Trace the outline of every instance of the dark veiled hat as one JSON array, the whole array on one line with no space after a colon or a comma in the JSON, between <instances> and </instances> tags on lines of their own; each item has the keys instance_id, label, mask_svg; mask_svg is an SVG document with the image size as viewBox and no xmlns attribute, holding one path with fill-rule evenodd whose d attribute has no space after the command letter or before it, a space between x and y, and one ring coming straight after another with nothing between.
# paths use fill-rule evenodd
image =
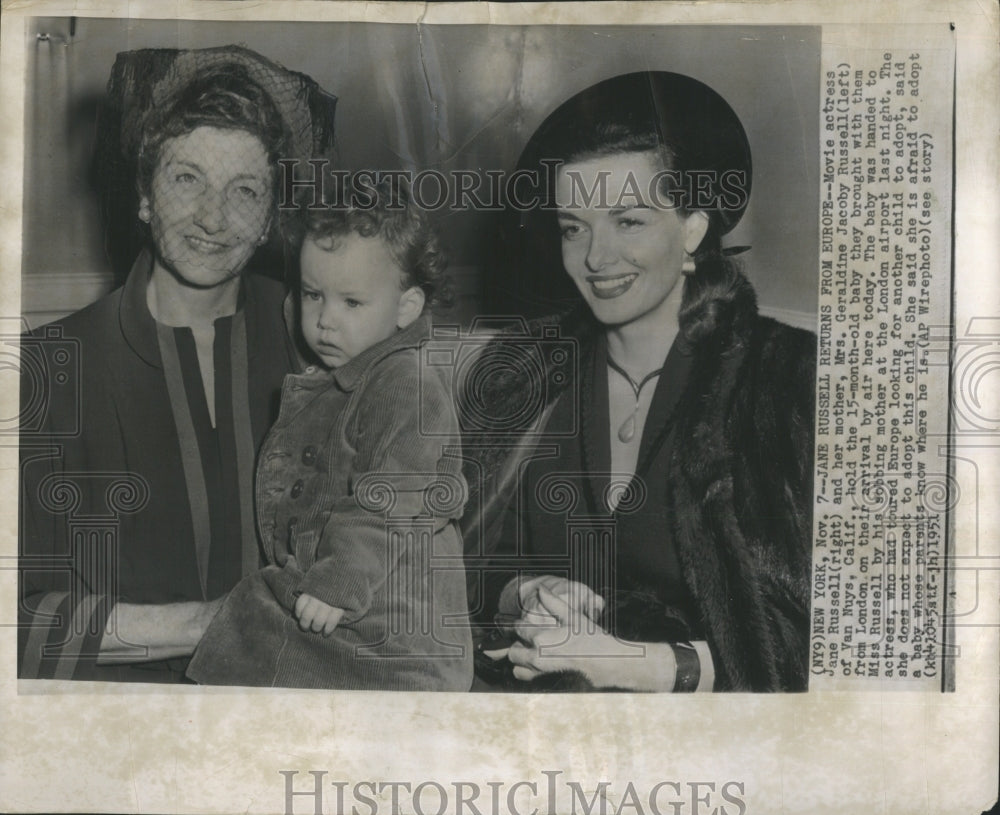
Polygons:
<instances>
[{"instance_id":1,"label":"dark veiled hat","mask_svg":"<svg viewBox=\"0 0 1000 815\"><path fill-rule=\"evenodd\" d=\"M194 79L212 70L230 65L239 65L270 98L281 116L286 133L288 146L287 157L305 160L326 153L333 143L336 97L324 90L307 75L290 71L249 49L237 45L194 50L162 49L142 49L118 54L108 85L109 109L119 111L120 149L126 158L134 158L140 143L145 122L153 111L166 105Z\"/></svg>"},{"instance_id":2,"label":"dark veiled hat","mask_svg":"<svg viewBox=\"0 0 1000 815\"><path fill-rule=\"evenodd\" d=\"M281 119L284 133L282 159L332 158L337 97L325 90L309 76L288 69L241 45L202 49L142 49L119 53L112 69L98 122L94 167L107 239L107 247L117 279L123 279L147 235L135 216L137 208L136 171L144 130L156 113L166 110L191 82L206 75L235 65L268 96Z\"/></svg>"},{"instance_id":3,"label":"dark veiled hat","mask_svg":"<svg viewBox=\"0 0 1000 815\"><path fill-rule=\"evenodd\" d=\"M724 204L714 207L702 207L715 219L719 235L729 232L741 218L749 198L752 176L751 152L745 130L731 106L712 88L691 77L664 71L643 71L613 77L589 87L570 98L547 117L533 135L522 155L521 167L537 166L542 159L577 160L608 154L607 144L623 134L632 134L636 151L658 147L666 153L671 169L686 173L706 171L702 184L714 177L716 186L725 178L731 183L741 177L742 196L726 195ZM717 188L705 187L713 193L723 192Z\"/></svg>"}]
</instances>

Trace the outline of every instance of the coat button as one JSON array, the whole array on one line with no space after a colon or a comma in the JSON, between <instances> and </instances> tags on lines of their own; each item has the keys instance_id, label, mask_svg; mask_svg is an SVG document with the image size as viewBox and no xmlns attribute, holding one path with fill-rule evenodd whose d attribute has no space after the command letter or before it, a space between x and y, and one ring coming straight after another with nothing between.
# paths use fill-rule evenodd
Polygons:
<instances>
[{"instance_id":1,"label":"coat button","mask_svg":"<svg viewBox=\"0 0 1000 815\"><path fill-rule=\"evenodd\" d=\"M310 466L315 463L317 456L317 449L313 446L308 446L303 449L301 459L303 464Z\"/></svg>"},{"instance_id":2,"label":"coat button","mask_svg":"<svg viewBox=\"0 0 1000 815\"><path fill-rule=\"evenodd\" d=\"M292 499L296 499L301 496L301 495L304 490L304 482L302 479L298 479L293 485L290 492L290 496Z\"/></svg>"}]
</instances>

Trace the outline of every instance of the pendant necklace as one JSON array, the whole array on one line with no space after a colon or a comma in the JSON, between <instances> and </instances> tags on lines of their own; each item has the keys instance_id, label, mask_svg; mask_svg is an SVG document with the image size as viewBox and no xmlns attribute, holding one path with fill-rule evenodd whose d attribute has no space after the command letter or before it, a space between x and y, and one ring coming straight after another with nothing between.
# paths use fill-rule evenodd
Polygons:
<instances>
[{"instance_id":1,"label":"pendant necklace","mask_svg":"<svg viewBox=\"0 0 1000 815\"><path fill-rule=\"evenodd\" d=\"M636 401L634 409L617 430L617 438L623 443L629 443L634 438L636 430L636 417L640 406L639 402L641 390L651 380L659 376L663 369L662 367L648 374L638 383L608 355L607 360L609 367L624 378L630 386L634 394Z\"/></svg>"}]
</instances>

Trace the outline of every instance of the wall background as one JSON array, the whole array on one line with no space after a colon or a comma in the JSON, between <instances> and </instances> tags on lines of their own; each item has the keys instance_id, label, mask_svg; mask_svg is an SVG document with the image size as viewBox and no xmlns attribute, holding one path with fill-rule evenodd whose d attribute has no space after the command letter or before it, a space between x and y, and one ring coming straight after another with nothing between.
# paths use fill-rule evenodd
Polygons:
<instances>
[{"instance_id":1,"label":"wall background","mask_svg":"<svg viewBox=\"0 0 1000 815\"><path fill-rule=\"evenodd\" d=\"M88 304L112 287L90 172L95 116L116 52L145 47L206 47L240 42L293 70L305 72L339 97L337 120L338 161L343 169L513 169L527 139L544 117L565 98L601 79L633 70L658 69L690 74L715 88L739 114L750 139L754 162L753 192L747 213L725 243L754 247L742 260L765 312L794 323L811 325L816 311L818 251L819 28L810 27L752 27L422 26L358 23L236 23L33 17L24 31L32 52L26 136L22 310L33 327ZM465 323L483 308L484 262L495 214L472 212L442 213L441 226L453 259L453 273L460 298L454 316Z\"/></svg>"}]
</instances>

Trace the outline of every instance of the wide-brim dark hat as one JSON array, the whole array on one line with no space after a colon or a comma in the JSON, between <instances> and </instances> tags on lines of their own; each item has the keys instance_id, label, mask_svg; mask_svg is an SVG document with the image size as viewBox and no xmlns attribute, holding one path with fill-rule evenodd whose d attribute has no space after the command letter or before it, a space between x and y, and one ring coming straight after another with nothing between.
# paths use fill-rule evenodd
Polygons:
<instances>
[{"instance_id":1,"label":"wide-brim dark hat","mask_svg":"<svg viewBox=\"0 0 1000 815\"><path fill-rule=\"evenodd\" d=\"M746 133L739 118L725 99L703 82L685 75L663 71L643 71L613 77L586 88L564 102L545 119L528 142L519 164L523 167L537 166L542 159L565 160L569 151L577 158L603 153L601 147L610 131L656 134L658 143L667 149L674 169L684 172L705 171L720 184L725 176L731 184L742 177L742 196L728 195L724 204L711 210L719 235L729 232L741 218L749 198L752 176L751 152Z\"/></svg>"}]
</instances>

